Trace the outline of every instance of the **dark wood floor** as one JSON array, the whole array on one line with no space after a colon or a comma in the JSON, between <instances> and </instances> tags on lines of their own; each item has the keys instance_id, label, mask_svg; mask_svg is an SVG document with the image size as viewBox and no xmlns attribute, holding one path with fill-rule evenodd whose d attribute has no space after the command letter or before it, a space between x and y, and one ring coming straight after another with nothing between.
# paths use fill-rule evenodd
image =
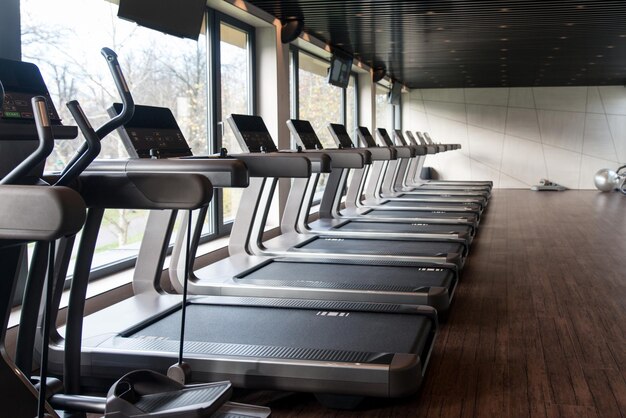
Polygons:
<instances>
[{"instance_id":1,"label":"dark wood floor","mask_svg":"<svg viewBox=\"0 0 626 418\"><path fill-rule=\"evenodd\" d=\"M626 197L616 194L608 195L590 191L536 192L517 190L496 190L492 198L459 285L448 322L442 326L422 391L409 399L370 403L363 409L351 412L330 410L318 405L311 395L254 394L243 400L267 401L276 417L626 417Z\"/></svg>"}]
</instances>

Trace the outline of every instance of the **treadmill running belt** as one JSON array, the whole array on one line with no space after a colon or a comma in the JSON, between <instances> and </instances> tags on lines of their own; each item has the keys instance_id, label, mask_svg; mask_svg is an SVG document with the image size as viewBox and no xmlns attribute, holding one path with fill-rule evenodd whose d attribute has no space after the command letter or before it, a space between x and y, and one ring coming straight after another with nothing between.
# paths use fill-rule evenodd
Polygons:
<instances>
[{"instance_id":1,"label":"treadmill running belt","mask_svg":"<svg viewBox=\"0 0 626 418\"><path fill-rule=\"evenodd\" d=\"M371 265L330 264L306 262L276 261L271 262L238 277L236 281L245 284L271 285L274 281L277 285L298 287L349 288L354 289L409 292L421 287L427 287L434 286L450 288L454 280L454 273L450 270L401 266L387 267Z\"/></svg>"},{"instance_id":2,"label":"treadmill running belt","mask_svg":"<svg viewBox=\"0 0 626 418\"><path fill-rule=\"evenodd\" d=\"M426 233L449 234L455 234L460 233L471 234L472 230L469 226L459 225L445 225L418 223L414 224L387 222L354 222L350 221L333 228L334 230L351 231L361 231L368 232L372 231L379 232L381 231L386 232Z\"/></svg>"},{"instance_id":3,"label":"treadmill running belt","mask_svg":"<svg viewBox=\"0 0 626 418\"><path fill-rule=\"evenodd\" d=\"M433 202L423 202L403 200L392 200L381 203L381 206L394 206L399 207L414 208L417 210L422 210L419 208L428 207L446 208L446 210L453 209L457 210L459 212L466 212L479 211L481 210L480 206L474 203L455 203Z\"/></svg>"},{"instance_id":4,"label":"treadmill running belt","mask_svg":"<svg viewBox=\"0 0 626 418\"><path fill-rule=\"evenodd\" d=\"M421 315L360 312L340 312L311 309L287 309L264 307L232 306L189 303L187 311L187 322L185 330L186 348L197 342L203 342L301 349L305 352L312 349L368 352L373 353L421 353L432 326L430 319ZM131 337L163 343L165 339L172 342L172 351L177 351L180 328L180 309L135 333ZM232 355L246 355L246 350L242 351Z\"/></svg>"},{"instance_id":5,"label":"treadmill running belt","mask_svg":"<svg viewBox=\"0 0 626 418\"><path fill-rule=\"evenodd\" d=\"M452 219L463 218L467 221L473 223L477 223L477 218L475 214L471 213L462 213L440 212L428 212L426 211L422 212L407 210L380 210L374 209L362 214L373 217L390 218L439 218Z\"/></svg>"},{"instance_id":6,"label":"treadmill running belt","mask_svg":"<svg viewBox=\"0 0 626 418\"><path fill-rule=\"evenodd\" d=\"M426 255L454 253L463 254L464 248L461 244L455 243L429 241L425 242L407 240L361 239L340 238L320 236L297 246L294 250L310 251L313 250L324 252L370 254L401 255Z\"/></svg>"}]
</instances>

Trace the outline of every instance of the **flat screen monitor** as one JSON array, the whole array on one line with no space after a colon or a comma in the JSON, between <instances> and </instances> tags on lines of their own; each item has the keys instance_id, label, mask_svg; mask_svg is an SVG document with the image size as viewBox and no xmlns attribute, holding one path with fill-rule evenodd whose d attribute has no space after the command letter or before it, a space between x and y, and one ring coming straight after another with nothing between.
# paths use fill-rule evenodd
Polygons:
<instances>
[{"instance_id":1,"label":"flat screen monitor","mask_svg":"<svg viewBox=\"0 0 626 418\"><path fill-rule=\"evenodd\" d=\"M343 88L347 87L349 83L353 57L345 56L337 54L333 54L331 60L330 67L328 75L328 83L335 86Z\"/></svg>"},{"instance_id":2,"label":"flat screen monitor","mask_svg":"<svg viewBox=\"0 0 626 418\"><path fill-rule=\"evenodd\" d=\"M197 40L199 36L201 29L203 17L206 9L206 0L120 0L118 12L118 17L135 22L139 25L163 32L175 36Z\"/></svg>"}]
</instances>

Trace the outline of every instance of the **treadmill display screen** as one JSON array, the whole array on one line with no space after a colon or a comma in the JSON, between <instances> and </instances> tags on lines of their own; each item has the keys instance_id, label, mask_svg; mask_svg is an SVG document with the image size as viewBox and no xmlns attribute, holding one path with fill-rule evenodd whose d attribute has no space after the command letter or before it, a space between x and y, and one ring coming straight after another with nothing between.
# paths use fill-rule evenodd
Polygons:
<instances>
[{"instance_id":1,"label":"treadmill display screen","mask_svg":"<svg viewBox=\"0 0 626 418\"><path fill-rule=\"evenodd\" d=\"M42 76L37 66L31 63L4 59L0 59L0 81L3 87L5 95L4 100L0 109L0 123L6 121L25 121L29 123L33 123L34 117L31 103L31 99L36 96L43 96L46 100L50 120L53 125L59 125L61 121L55 108Z\"/></svg>"},{"instance_id":2,"label":"treadmill display screen","mask_svg":"<svg viewBox=\"0 0 626 418\"><path fill-rule=\"evenodd\" d=\"M350 137L344 125L340 124L334 124L332 123L328 125L328 129L330 130L331 134L337 143L340 148L353 148L354 146Z\"/></svg>"},{"instance_id":3,"label":"treadmill display screen","mask_svg":"<svg viewBox=\"0 0 626 418\"><path fill-rule=\"evenodd\" d=\"M394 146L393 142L389 136L387 130L383 128L377 128L377 133L379 136L383 141L385 145L389 147L393 147Z\"/></svg>"},{"instance_id":4,"label":"treadmill display screen","mask_svg":"<svg viewBox=\"0 0 626 418\"><path fill-rule=\"evenodd\" d=\"M361 126L357 128L357 131L360 139L368 146L366 147L376 147L377 145L368 128L366 127L361 127Z\"/></svg>"},{"instance_id":5,"label":"treadmill display screen","mask_svg":"<svg viewBox=\"0 0 626 418\"><path fill-rule=\"evenodd\" d=\"M300 141L303 147L307 150L319 150L324 149L312 126L309 121L292 119L287 122L290 128L294 134Z\"/></svg>"},{"instance_id":6,"label":"treadmill display screen","mask_svg":"<svg viewBox=\"0 0 626 418\"><path fill-rule=\"evenodd\" d=\"M277 148L262 118L257 116L233 114L228 117L228 121L235 134L242 148L247 150L252 153L265 152L276 152Z\"/></svg>"},{"instance_id":7,"label":"treadmill display screen","mask_svg":"<svg viewBox=\"0 0 626 418\"><path fill-rule=\"evenodd\" d=\"M423 133L417 132L416 133L417 135L422 146L423 145L428 145L428 143L422 134Z\"/></svg>"},{"instance_id":8,"label":"treadmill display screen","mask_svg":"<svg viewBox=\"0 0 626 418\"><path fill-rule=\"evenodd\" d=\"M416 140L411 131L406 131L407 138L408 138L411 145L418 145Z\"/></svg>"},{"instance_id":9,"label":"treadmill display screen","mask_svg":"<svg viewBox=\"0 0 626 418\"><path fill-rule=\"evenodd\" d=\"M131 158L171 158L191 156L192 152L170 109L166 108L140 105L136 105L132 119L124 126L118 129L121 138ZM122 104L116 102L109 110L110 117L116 116L121 112Z\"/></svg>"},{"instance_id":10,"label":"treadmill display screen","mask_svg":"<svg viewBox=\"0 0 626 418\"><path fill-rule=\"evenodd\" d=\"M394 132L394 136L396 140L396 143L402 146L407 146L407 143L400 129L395 129Z\"/></svg>"}]
</instances>

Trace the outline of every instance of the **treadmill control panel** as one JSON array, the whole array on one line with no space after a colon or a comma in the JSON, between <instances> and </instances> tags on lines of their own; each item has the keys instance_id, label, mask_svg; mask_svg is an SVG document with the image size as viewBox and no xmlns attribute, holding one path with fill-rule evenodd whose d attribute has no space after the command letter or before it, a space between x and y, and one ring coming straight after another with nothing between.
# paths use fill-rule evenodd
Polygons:
<instances>
[{"instance_id":1,"label":"treadmill control panel","mask_svg":"<svg viewBox=\"0 0 626 418\"><path fill-rule=\"evenodd\" d=\"M34 64L4 59L0 59L0 82L4 91L4 100L0 109L0 123L7 122L23 122L31 124L35 122L31 103L31 99L36 96L42 96L46 99L46 103L51 124L56 125L60 124L61 120L56 110L38 67Z\"/></svg>"},{"instance_id":2,"label":"treadmill control panel","mask_svg":"<svg viewBox=\"0 0 626 418\"><path fill-rule=\"evenodd\" d=\"M418 145L417 141L416 141L414 136L413 135L411 131L406 131L407 136L411 145Z\"/></svg>"},{"instance_id":3,"label":"treadmill control panel","mask_svg":"<svg viewBox=\"0 0 626 418\"><path fill-rule=\"evenodd\" d=\"M287 124L291 132L294 136L306 150L319 150L323 149L323 145L322 145L313 128L309 121L292 119L288 120Z\"/></svg>"},{"instance_id":4,"label":"treadmill control panel","mask_svg":"<svg viewBox=\"0 0 626 418\"><path fill-rule=\"evenodd\" d=\"M407 146L407 143L400 129L395 129L394 132L394 138L396 139L396 143L399 145L403 146Z\"/></svg>"},{"instance_id":5,"label":"treadmill control panel","mask_svg":"<svg viewBox=\"0 0 626 418\"><path fill-rule=\"evenodd\" d=\"M124 126L118 129L121 139L131 158L171 158L192 156L192 152L170 109L166 108L140 105L136 105L132 119ZM122 109L122 104L116 102L108 111L111 117L118 115Z\"/></svg>"},{"instance_id":6,"label":"treadmill control panel","mask_svg":"<svg viewBox=\"0 0 626 418\"><path fill-rule=\"evenodd\" d=\"M377 147L376 141L375 140L371 134L368 128L366 127L359 126L357 129L357 136L358 134L360 140L368 146L366 147Z\"/></svg>"},{"instance_id":7,"label":"treadmill control panel","mask_svg":"<svg viewBox=\"0 0 626 418\"><path fill-rule=\"evenodd\" d=\"M262 118L258 116L232 114L227 119L241 147L251 153L268 152L277 152L276 146Z\"/></svg>"},{"instance_id":8,"label":"treadmill control panel","mask_svg":"<svg viewBox=\"0 0 626 418\"><path fill-rule=\"evenodd\" d=\"M394 146L393 142L389 136L389 135L386 129L382 128L377 128L377 133L379 137L383 140L384 144L388 147L392 147Z\"/></svg>"},{"instance_id":9,"label":"treadmill control panel","mask_svg":"<svg viewBox=\"0 0 626 418\"><path fill-rule=\"evenodd\" d=\"M336 142L338 147L346 149L349 148L354 148L352 141L344 125L340 124L335 124L331 123L327 126L331 133L331 135Z\"/></svg>"}]
</instances>

